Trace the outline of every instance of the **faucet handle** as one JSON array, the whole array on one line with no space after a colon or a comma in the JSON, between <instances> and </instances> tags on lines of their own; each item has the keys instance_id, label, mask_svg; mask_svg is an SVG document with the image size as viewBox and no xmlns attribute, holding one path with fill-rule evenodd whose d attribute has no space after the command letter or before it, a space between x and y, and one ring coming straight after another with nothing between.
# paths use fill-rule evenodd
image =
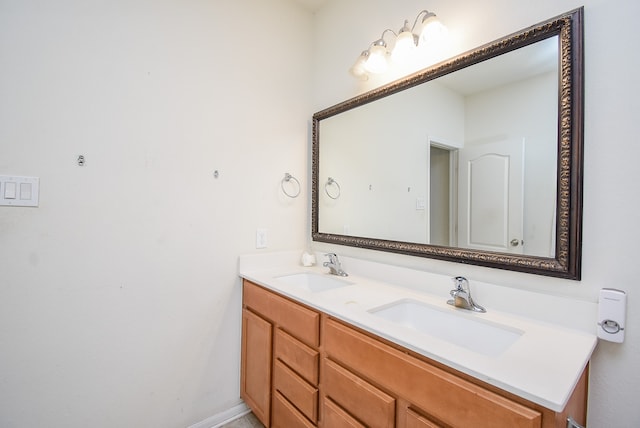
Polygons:
<instances>
[{"instance_id":1,"label":"faucet handle","mask_svg":"<svg viewBox=\"0 0 640 428\"><path fill-rule=\"evenodd\" d=\"M450 291L450 295L454 298L452 300L448 300L447 303L451 305L476 312L486 312L485 308L475 303L471 296L468 280L465 277L457 276L452 279L456 287L455 289Z\"/></svg>"},{"instance_id":2,"label":"faucet handle","mask_svg":"<svg viewBox=\"0 0 640 428\"><path fill-rule=\"evenodd\" d=\"M328 253L324 255L329 258L329 262L333 264L336 264L338 261L338 257L336 253Z\"/></svg>"},{"instance_id":3,"label":"faucet handle","mask_svg":"<svg viewBox=\"0 0 640 428\"><path fill-rule=\"evenodd\" d=\"M468 281L465 277L461 276L457 276L452 278L452 282L453 280L455 287L456 285L456 290L462 291L469 292L469 288Z\"/></svg>"},{"instance_id":4,"label":"faucet handle","mask_svg":"<svg viewBox=\"0 0 640 428\"><path fill-rule=\"evenodd\" d=\"M329 268L331 274L347 277L349 275L342 269L341 264L338 257L335 253L328 253L324 255L329 257L329 261L323 263L323 266Z\"/></svg>"}]
</instances>

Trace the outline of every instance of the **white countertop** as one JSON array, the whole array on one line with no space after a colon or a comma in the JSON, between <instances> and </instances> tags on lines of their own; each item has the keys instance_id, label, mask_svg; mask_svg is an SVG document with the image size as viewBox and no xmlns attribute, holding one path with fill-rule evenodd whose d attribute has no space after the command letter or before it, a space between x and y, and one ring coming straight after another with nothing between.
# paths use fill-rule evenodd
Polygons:
<instances>
[{"instance_id":1,"label":"white countertop","mask_svg":"<svg viewBox=\"0 0 640 428\"><path fill-rule=\"evenodd\" d=\"M565 326L558 322L563 316L553 316L554 306L559 306L575 318L576 314L587 317L596 312L596 305L585 302L575 302L575 308L565 307L573 301L567 299L555 305L547 302L554 297L510 289L505 293L518 301L510 303L524 304L528 307L539 305L543 311L539 320L500 310L500 303L493 307L491 299L480 300L476 297L474 283L470 277L471 290L475 300L487 309L487 313L475 313L446 304L452 284L448 276L440 275L376 263L344 258L343 265L350 276L344 278L330 277L352 283L348 286L317 292L312 292L277 279L281 276L305 272L328 275L328 269L321 267L302 267L299 261L301 252L283 252L240 256L239 273L242 277L363 329L476 378L558 412L563 410L597 343L596 333ZM522 332L521 336L504 351L495 356L483 354L378 317L367 311L405 299L418 301L458 316L503 326ZM424 290L404 285L419 280L425 281ZM384 272L386 268L398 280L391 283ZM498 286L481 284L485 289ZM489 291L482 298L492 296Z\"/></svg>"}]
</instances>

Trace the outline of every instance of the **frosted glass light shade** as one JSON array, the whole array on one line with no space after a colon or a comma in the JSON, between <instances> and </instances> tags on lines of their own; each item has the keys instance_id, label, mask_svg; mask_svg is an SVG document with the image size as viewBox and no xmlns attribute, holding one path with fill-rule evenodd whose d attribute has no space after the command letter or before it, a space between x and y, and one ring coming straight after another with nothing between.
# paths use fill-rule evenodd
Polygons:
<instances>
[{"instance_id":1,"label":"frosted glass light shade","mask_svg":"<svg viewBox=\"0 0 640 428\"><path fill-rule=\"evenodd\" d=\"M367 71L365 65L367 59L369 55L369 51L364 51L358 58L350 69L349 71L352 76L361 80L367 80L368 78Z\"/></svg>"},{"instance_id":2,"label":"frosted glass light shade","mask_svg":"<svg viewBox=\"0 0 640 428\"><path fill-rule=\"evenodd\" d=\"M368 59L366 61L364 66L367 71L373 73L382 73L386 71L388 67L387 55L386 46L381 46L376 45L371 47Z\"/></svg>"},{"instance_id":3,"label":"frosted glass light shade","mask_svg":"<svg viewBox=\"0 0 640 428\"><path fill-rule=\"evenodd\" d=\"M448 31L446 27L442 23L435 15L432 15L423 21L421 34L420 37L420 43L427 43L427 44L439 41L440 40L447 35Z\"/></svg>"},{"instance_id":4,"label":"frosted glass light shade","mask_svg":"<svg viewBox=\"0 0 640 428\"><path fill-rule=\"evenodd\" d=\"M399 63L405 63L409 61L412 57L416 49L416 46L414 36L410 31L405 31L400 33L396 39L395 46L392 52L391 57L394 62Z\"/></svg>"}]
</instances>

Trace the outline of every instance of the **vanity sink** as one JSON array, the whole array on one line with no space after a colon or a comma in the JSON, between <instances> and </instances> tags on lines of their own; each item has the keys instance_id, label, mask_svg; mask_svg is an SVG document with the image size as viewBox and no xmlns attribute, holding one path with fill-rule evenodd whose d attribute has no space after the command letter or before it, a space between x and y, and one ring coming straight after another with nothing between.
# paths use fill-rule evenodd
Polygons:
<instances>
[{"instance_id":1,"label":"vanity sink","mask_svg":"<svg viewBox=\"0 0 640 428\"><path fill-rule=\"evenodd\" d=\"M320 292L351 285L354 283L332 277L327 274L307 273L296 273L298 274L293 274L276 277L277 280L291 285L296 286L311 292Z\"/></svg>"},{"instance_id":2,"label":"vanity sink","mask_svg":"<svg viewBox=\"0 0 640 428\"><path fill-rule=\"evenodd\" d=\"M490 356L497 356L501 354L520 338L524 332L511 327L480 319L481 315L463 314L453 313L460 309L445 310L416 300L404 299L368 311L370 313L385 320L420 333L426 334L478 353Z\"/></svg>"}]
</instances>

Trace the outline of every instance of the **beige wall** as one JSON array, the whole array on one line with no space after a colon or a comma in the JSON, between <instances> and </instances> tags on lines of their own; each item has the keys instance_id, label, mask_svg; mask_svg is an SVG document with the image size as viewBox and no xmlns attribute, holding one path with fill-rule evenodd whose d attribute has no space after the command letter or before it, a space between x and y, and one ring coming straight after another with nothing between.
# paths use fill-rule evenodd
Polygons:
<instances>
[{"instance_id":1,"label":"beige wall","mask_svg":"<svg viewBox=\"0 0 640 428\"><path fill-rule=\"evenodd\" d=\"M536 2L492 0L482 1L353 0L349 1L332 0L317 14L314 86L314 106L317 111L400 76L391 76L362 83L350 77L347 71L360 52L386 28L400 27L404 19L413 19L420 10L427 8L436 12L449 28L452 40L448 55L457 54L580 6L585 5L585 137L583 279L578 282L356 249L315 243L316 250L330 249L337 252L452 275L465 275L474 280L490 282L510 287L520 287L551 295L565 296L596 302L598 289L605 287L618 287L628 292L627 336L624 345L600 342L592 361L590 387L589 428L636 427L640 422L640 409L637 405L637 393L640 382L640 333L634 326L640 325L636 283L640 273L637 260L640 235L637 220L640 207L637 190L640 174L637 164L640 154L635 123L640 115L637 100L640 94L636 71L640 65L640 55L632 41L637 39L634 20L640 11L640 3L634 0L611 2L600 0L566 1L544 0ZM443 299L449 290L442 290Z\"/></svg>"},{"instance_id":2,"label":"beige wall","mask_svg":"<svg viewBox=\"0 0 640 428\"><path fill-rule=\"evenodd\" d=\"M40 208L0 208L0 425L4 427L185 427L239 404L240 289L237 268L238 254L255 252L255 228L268 228L269 249L300 248L305 244L308 193L305 187L297 200L283 197L279 185L286 171L306 183L311 61L311 14L290 0L246 0L222 1L138 0L88 1L0 0L0 174L40 176ZM75 164L80 153L87 159L84 168Z\"/></svg>"},{"instance_id":3,"label":"beige wall","mask_svg":"<svg viewBox=\"0 0 640 428\"><path fill-rule=\"evenodd\" d=\"M385 28L398 25L425 7L436 10L453 34L452 55L584 4L586 17L585 203L583 281L575 282L333 246L339 252L505 285L594 301L600 287L620 287L629 294L627 341L622 345L600 343L592 363L589 427L636 426L640 418L635 398L640 379L638 317L634 283L640 272L637 263L637 194L639 146L636 141L638 52L632 44L640 3L628 0L613 3L602 0L519 2L489 0L484 2L333 0L313 16L287 0L195 1L119 0L108 2L0 0L0 173L41 177L40 208L0 208L0 426L184 427L228 409L238 403L240 299L236 266L238 254L255 251L255 228L269 229L269 249L302 248L308 235L309 119L312 113L383 82L357 83L346 72L359 52ZM303 181L303 194L293 201L282 196L278 183L286 171ZM86 155L86 167L75 166L78 154Z\"/></svg>"}]
</instances>

